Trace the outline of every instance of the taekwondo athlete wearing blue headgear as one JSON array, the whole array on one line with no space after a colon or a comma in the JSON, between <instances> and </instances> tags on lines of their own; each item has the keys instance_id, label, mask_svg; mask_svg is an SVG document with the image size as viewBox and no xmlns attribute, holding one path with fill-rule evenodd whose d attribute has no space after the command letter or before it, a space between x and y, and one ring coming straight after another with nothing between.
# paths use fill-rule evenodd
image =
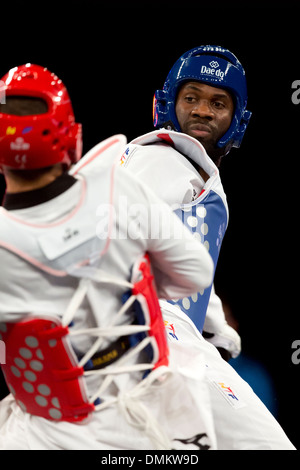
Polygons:
<instances>
[{"instance_id":1,"label":"taekwondo athlete wearing blue headgear","mask_svg":"<svg viewBox=\"0 0 300 470\"><path fill-rule=\"evenodd\" d=\"M135 139L129 144L121 158L120 166L133 173L174 209L183 222L206 247L214 260L215 268L228 221L228 207L219 172L220 161L232 148L240 146L251 115L247 108L247 89L244 69L234 54L222 47L207 45L193 48L181 56L170 70L162 90L156 91L153 104L154 131ZM226 450L259 449L295 449L278 423L249 386L220 355L217 349L225 356L237 357L241 349L240 337L226 322L221 301L215 293L213 285L203 291L175 302L160 301L170 347L170 356L177 366L199 374L203 373L203 383L207 386L210 402L207 412L211 414L216 436L217 448ZM203 358L203 369L194 363L198 352ZM204 340L204 333L210 333L210 340Z\"/></svg>"},{"instance_id":2,"label":"taekwondo athlete wearing blue headgear","mask_svg":"<svg viewBox=\"0 0 300 470\"><path fill-rule=\"evenodd\" d=\"M218 170L222 156L228 153L232 146L239 147L251 115L247 108L247 89L244 69L233 53L219 46L200 46L186 52L175 62L167 77L162 90L157 90L154 96L153 109L154 126L159 130L131 142L122 161L123 166L134 172L168 203L174 208L184 224L205 244L213 259L216 267L221 246L228 222L228 209ZM180 307L192 320L200 331L208 332L215 344L220 347L224 357L237 356L240 350L240 339L235 331L227 325L219 300L214 293L214 288L211 286L203 292L199 292L197 297L183 299L176 302ZM151 157L142 159L137 153L137 146L144 145L143 152L151 151ZM159 145L160 152L156 152L154 157L148 143Z\"/></svg>"}]
</instances>

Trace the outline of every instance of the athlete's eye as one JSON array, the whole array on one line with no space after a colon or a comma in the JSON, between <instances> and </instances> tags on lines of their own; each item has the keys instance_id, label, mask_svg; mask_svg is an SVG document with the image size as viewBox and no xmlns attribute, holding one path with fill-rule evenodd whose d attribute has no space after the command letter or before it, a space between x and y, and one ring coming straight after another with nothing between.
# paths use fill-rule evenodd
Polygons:
<instances>
[{"instance_id":1,"label":"athlete's eye","mask_svg":"<svg viewBox=\"0 0 300 470\"><path fill-rule=\"evenodd\" d=\"M220 101L213 101L213 103L212 103L214 107L218 109L222 109L226 107L225 106L224 102Z\"/></svg>"},{"instance_id":2,"label":"athlete's eye","mask_svg":"<svg viewBox=\"0 0 300 470\"><path fill-rule=\"evenodd\" d=\"M193 96L189 95L188 95L186 96L185 97L185 101L189 103L190 103L194 102L195 98Z\"/></svg>"}]
</instances>

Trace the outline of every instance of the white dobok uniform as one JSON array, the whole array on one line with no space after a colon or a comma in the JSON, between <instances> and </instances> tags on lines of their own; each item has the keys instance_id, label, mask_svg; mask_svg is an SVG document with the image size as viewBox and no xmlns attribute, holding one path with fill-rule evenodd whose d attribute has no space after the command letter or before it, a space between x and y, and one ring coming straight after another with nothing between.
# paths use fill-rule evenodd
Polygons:
<instances>
[{"instance_id":1,"label":"white dobok uniform","mask_svg":"<svg viewBox=\"0 0 300 470\"><path fill-rule=\"evenodd\" d=\"M111 336L104 336L101 347L105 348L120 335L132 320L132 312L116 316L122 307L122 296L128 289L125 283L131 280L133 264L147 252L149 255L159 297L165 299L179 299L206 288L211 284L213 275L213 262L203 245L196 240L173 213L150 189L112 163L116 156L118 162L126 144L125 136L119 135L100 143L85 156L70 172L77 181L64 192L51 199L33 206L14 210L0 209L0 246L1 266L0 339L5 338L5 333L12 323L18 323L28 316L35 317L63 318L67 310L72 309L71 328L75 335L70 338L75 351L84 354L92 342L91 337L83 333L76 337L76 332L95 327L109 331ZM201 348L197 344L193 353L187 360L181 353L178 363L170 357L170 366L157 367L142 380L143 371L136 370L145 359L142 351L129 359L132 370L113 373L114 363L106 376L87 376L84 381L89 397L102 385L100 397L104 406L78 424L55 419L60 415L59 402L51 393L51 383L47 386L38 384L39 371L47 367L47 360L38 349L36 338L29 336L24 339L26 346L18 349L17 356L4 366L10 369L14 382L23 390L23 403L15 401L13 384L8 384L11 393L0 402L0 449L109 449L184 449L217 448L210 410L210 401L204 381L205 369ZM33 396L40 407L47 407L51 401L52 420L26 412L26 399ZM122 282L101 284L103 277ZM168 236L162 236L164 223L168 223ZM193 325L183 319L188 331ZM169 329L169 316L165 323ZM143 223L151 218L151 223ZM82 297L76 298L78 291Z\"/></svg>"},{"instance_id":2,"label":"white dobok uniform","mask_svg":"<svg viewBox=\"0 0 300 470\"><path fill-rule=\"evenodd\" d=\"M218 449L293 449L293 446L278 423L250 387L220 355L216 348L203 338L202 334L191 319L189 311L195 299L192 295L191 300L178 304L161 301L162 310L168 333L172 361L189 364L196 352L202 354L205 367L205 381L209 393ZM126 172L131 172L142 182L147 184L152 190L175 210L190 211L192 207L197 206L197 201L203 202L205 209L205 193L213 190L219 194L226 209L226 200L221 183L218 169L207 155L203 146L195 139L185 134L161 129L137 138L128 145L119 163ZM234 356L238 355L240 347L238 339L225 320L221 302L212 289L204 325L205 330L217 334L216 345L227 348ZM205 170L209 177L207 181L203 180L189 159ZM185 217L185 223L193 231L199 222L195 217ZM210 252L213 244L204 238L204 244ZM206 225L204 216L204 234L209 234L210 224ZM218 238L214 243L219 243Z\"/></svg>"}]
</instances>

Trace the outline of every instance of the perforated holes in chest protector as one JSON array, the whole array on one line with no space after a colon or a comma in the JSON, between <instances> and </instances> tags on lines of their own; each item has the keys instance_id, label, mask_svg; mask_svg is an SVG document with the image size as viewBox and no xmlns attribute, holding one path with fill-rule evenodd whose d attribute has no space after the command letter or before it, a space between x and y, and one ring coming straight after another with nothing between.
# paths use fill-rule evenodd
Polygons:
<instances>
[{"instance_id":1,"label":"perforated holes in chest protector","mask_svg":"<svg viewBox=\"0 0 300 470\"><path fill-rule=\"evenodd\" d=\"M28 413L51 420L77 422L84 419L94 410L94 406L88 403L83 377L83 368L78 366L78 362L67 340L68 328L62 326L58 319L50 318L31 318L15 324L5 323L3 329L2 336L6 345L6 364L2 366L7 385L21 408Z\"/></svg>"}]
</instances>

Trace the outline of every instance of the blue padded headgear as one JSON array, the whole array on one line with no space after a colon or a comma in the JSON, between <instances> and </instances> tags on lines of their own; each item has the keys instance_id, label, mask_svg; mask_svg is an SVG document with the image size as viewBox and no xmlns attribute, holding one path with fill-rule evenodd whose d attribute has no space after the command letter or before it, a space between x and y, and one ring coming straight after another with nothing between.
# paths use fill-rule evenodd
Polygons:
<instances>
[{"instance_id":1,"label":"blue padded headgear","mask_svg":"<svg viewBox=\"0 0 300 470\"><path fill-rule=\"evenodd\" d=\"M251 116L251 112L246 110L247 100L247 87L246 83L245 72L241 64L233 53L219 46L201 46L190 50L183 54L176 62L170 71L164 84L163 90L157 90L154 95L153 112L154 127L163 127L171 123L174 129L181 132L180 126L177 119L175 109L177 93L184 82L191 81L200 81L216 87L228 90L232 95L234 99L235 109L233 118L230 126L228 130L217 143L217 147L222 148L227 146L239 147Z\"/></svg>"}]
</instances>

